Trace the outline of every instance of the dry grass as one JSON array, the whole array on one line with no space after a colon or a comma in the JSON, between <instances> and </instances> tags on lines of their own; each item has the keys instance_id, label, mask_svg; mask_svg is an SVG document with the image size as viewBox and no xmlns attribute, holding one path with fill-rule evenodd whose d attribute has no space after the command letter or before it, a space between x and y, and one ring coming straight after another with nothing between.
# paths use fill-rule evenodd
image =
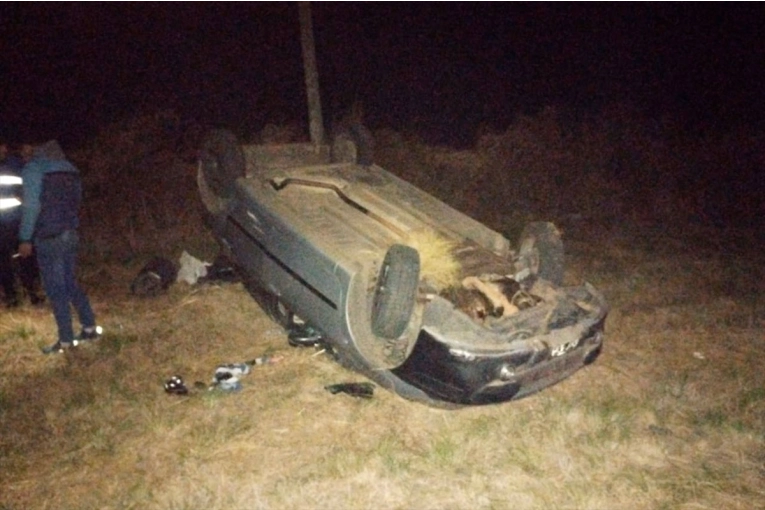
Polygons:
<instances>
[{"instance_id":1,"label":"dry grass","mask_svg":"<svg viewBox=\"0 0 765 510\"><path fill-rule=\"evenodd\" d=\"M38 349L55 336L50 312L29 307L0 314L0 510L53 509L367 509L752 509L765 507L765 357L762 238L750 232L660 225L627 215L618 221L560 217L567 249L569 283L588 280L604 291L612 307L602 358L563 383L524 400L503 405L447 411L425 407L378 389L371 401L327 393L324 384L364 380L315 350L289 348L283 331L270 321L239 284L193 287L180 283L158 298L141 301L126 292L145 258L160 253L177 258L183 249L207 261L215 254L215 244L201 224L193 189L183 185L162 193L185 214L173 228L157 226L165 203L138 216L133 256L118 256L131 245L90 218L85 220L82 277L107 334L99 343L63 356L43 357ZM175 373L189 381L208 381L218 363L242 361L264 354L285 356L279 364L260 366L243 379L244 389L236 395L202 391L188 397L168 396L162 382ZM488 149L472 160L463 154L450 167L445 148L432 151L413 142L411 162L422 162L421 186L437 171L441 182L458 180L466 161L493 162ZM507 205L514 191L504 200L468 212L510 233L512 218L539 214L538 210L518 211ZM545 137L518 128L507 137ZM488 175L489 169L480 165L470 175ZM453 195L451 203L465 205L470 199ZM387 165L405 176L415 169ZM184 165L169 166L184 176ZM426 166L437 159L441 169ZM391 142L386 157L396 154ZM166 244L152 242L162 234Z\"/></svg>"},{"instance_id":2,"label":"dry grass","mask_svg":"<svg viewBox=\"0 0 765 510\"><path fill-rule=\"evenodd\" d=\"M411 232L406 243L417 250L420 256L420 276L435 290L439 292L459 285L461 270L459 263L453 255L453 251L456 247L456 243L431 230Z\"/></svg>"}]
</instances>

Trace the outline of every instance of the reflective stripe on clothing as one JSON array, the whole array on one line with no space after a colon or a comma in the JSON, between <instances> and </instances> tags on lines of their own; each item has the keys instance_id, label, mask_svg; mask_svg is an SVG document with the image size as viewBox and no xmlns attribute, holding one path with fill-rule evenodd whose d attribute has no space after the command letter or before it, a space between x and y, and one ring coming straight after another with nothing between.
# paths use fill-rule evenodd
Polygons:
<instances>
[{"instance_id":1,"label":"reflective stripe on clothing","mask_svg":"<svg viewBox=\"0 0 765 510\"><path fill-rule=\"evenodd\" d=\"M0 175L0 186L19 186L23 184L23 180L20 176L12 175Z\"/></svg>"},{"instance_id":2,"label":"reflective stripe on clothing","mask_svg":"<svg viewBox=\"0 0 765 510\"><path fill-rule=\"evenodd\" d=\"M23 179L6 166L0 168L0 220L4 223L14 222L20 220L20 212L18 209L21 204L22 188Z\"/></svg>"},{"instance_id":3,"label":"reflective stripe on clothing","mask_svg":"<svg viewBox=\"0 0 765 510\"><path fill-rule=\"evenodd\" d=\"M0 198L0 211L8 210L21 205L21 201L16 198Z\"/></svg>"}]
</instances>

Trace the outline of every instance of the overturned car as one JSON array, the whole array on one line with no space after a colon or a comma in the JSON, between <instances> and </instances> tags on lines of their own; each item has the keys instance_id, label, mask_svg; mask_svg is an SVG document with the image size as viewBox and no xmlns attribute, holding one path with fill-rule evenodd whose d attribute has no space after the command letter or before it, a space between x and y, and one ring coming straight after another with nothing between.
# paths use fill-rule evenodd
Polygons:
<instances>
[{"instance_id":1,"label":"overturned car","mask_svg":"<svg viewBox=\"0 0 765 510\"><path fill-rule=\"evenodd\" d=\"M529 223L514 249L503 236L363 158L369 158L366 131L358 127L332 144L240 145L230 131L211 131L203 145L198 174L200 194L224 254L236 262L252 294L272 318L289 330L302 323L310 325L342 363L406 398L438 406L496 403L523 397L560 381L599 357L607 308L602 295L590 285L563 287L563 244L554 224Z\"/></svg>"},{"instance_id":2,"label":"overturned car","mask_svg":"<svg viewBox=\"0 0 765 510\"><path fill-rule=\"evenodd\" d=\"M202 145L197 179L200 194L223 255L235 262L248 289L270 316L289 331L311 331L310 340L320 340L339 362L406 398L440 407L499 403L523 397L559 382L595 360L601 352L607 307L602 295L589 284L563 288L563 244L556 226L543 222L529 224L514 247L508 239L375 164L371 135L361 124L350 124L329 143L324 143L308 12L301 13L311 127L311 142L279 145L242 145L229 130L212 130Z\"/></svg>"}]
</instances>

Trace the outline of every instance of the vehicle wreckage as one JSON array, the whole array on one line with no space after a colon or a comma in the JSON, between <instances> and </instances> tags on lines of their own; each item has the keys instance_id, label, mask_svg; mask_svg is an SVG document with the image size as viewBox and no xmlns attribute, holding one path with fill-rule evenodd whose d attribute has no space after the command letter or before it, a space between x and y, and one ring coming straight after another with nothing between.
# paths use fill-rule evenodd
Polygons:
<instances>
[{"instance_id":1,"label":"vehicle wreckage","mask_svg":"<svg viewBox=\"0 0 765 510\"><path fill-rule=\"evenodd\" d=\"M408 399L440 407L499 403L523 397L563 380L598 357L602 348L604 324L608 309L602 294L589 284L563 287L564 253L560 233L552 223L538 222L527 225L515 247L507 238L375 164L371 135L361 124L351 125L328 143L324 143L309 14L301 10L308 99L311 116L311 142L279 145L242 145L229 130L213 130L206 136L201 151L197 181L213 232L225 255L236 263L248 289L270 317L290 331L307 325L340 363Z\"/></svg>"}]
</instances>

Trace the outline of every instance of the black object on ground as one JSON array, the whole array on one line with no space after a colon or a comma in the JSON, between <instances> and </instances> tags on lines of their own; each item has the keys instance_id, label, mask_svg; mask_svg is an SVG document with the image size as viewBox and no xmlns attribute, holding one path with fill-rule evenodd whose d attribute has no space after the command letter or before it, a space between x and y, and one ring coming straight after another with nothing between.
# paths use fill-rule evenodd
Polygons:
<instances>
[{"instance_id":1,"label":"black object on ground","mask_svg":"<svg viewBox=\"0 0 765 510\"><path fill-rule=\"evenodd\" d=\"M288 335L288 344L295 347L311 347L319 345L322 340L322 336L319 331L306 324L299 324L301 325L294 324L290 329Z\"/></svg>"},{"instance_id":2,"label":"black object on ground","mask_svg":"<svg viewBox=\"0 0 765 510\"><path fill-rule=\"evenodd\" d=\"M207 274L199 279L198 284L215 282L234 283L240 282L241 278L235 266L228 257L220 253L215 259L212 264L207 266Z\"/></svg>"},{"instance_id":3,"label":"black object on ground","mask_svg":"<svg viewBox=\"0 0 765 510\"><path fill-rule=\"evenodd\" d=\"M145 297L152 297L157 295L162 292L167 290L170 285L176 281L178 273L178 267L171 261L161 257L155 257L148 262L141 270L131 284L131 293L138 296Z\"/></svg>"},{"instance_id":4,"label":"black object on ground","mask_svg":"<svg viewBox=\"0 0 765 510\"><path fill-rule=\"evenodd\" d=\"M375 386L371 383L365 382L360 383L341 383L325 386L326 390L333 394L341 393L345 393L355 397L364 398L372 398Z\"/></svg>"},{"instance_id":5,"label":"black object on ground","mask_svg":"<svg viewBox=\"0 0 765 510\"><path fill-rule=\"evenodd\" d=\"M164 386L165 390L168 394L179 395L187 395L189 391L185 384L183 380L180 376L174 376L167 380Z\"/></svg>"}]
</instances>

